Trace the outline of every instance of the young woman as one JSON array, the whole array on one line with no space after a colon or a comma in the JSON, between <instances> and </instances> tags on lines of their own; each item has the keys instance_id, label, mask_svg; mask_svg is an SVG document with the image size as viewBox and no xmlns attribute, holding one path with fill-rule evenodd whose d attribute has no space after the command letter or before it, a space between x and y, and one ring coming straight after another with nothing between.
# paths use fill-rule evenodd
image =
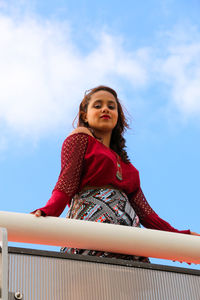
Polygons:
<instances>
[{"instance_id":1,"label":"young woman","mask_svg":"<svg viewBox=\"0 0 200 300\"><path fill-rule=\"evenodd\" d=\"M141 224L148 228L188 234L191 234L190 230L186 230L180 231L174 228L155 213L146 200L140 186L139 172L130 162L125 149L125 140L123 136L124 131L128 126L127 122L116 92L112 89L106 86L99 86L92 89L86 93L80 105L79 114L78 127L67 137L62 146L61 159L61 171L51 197L44 207L39 209L34 212L35 216L59 216L67 205L70 206L67 217L84 220L109 223L130 226L138 226ZM94 255L106 257L116 257L144 261L148 261L147 258L80 249L69 248L65 247L61 251L71 253Z\"/></svg>"}]
</instances>

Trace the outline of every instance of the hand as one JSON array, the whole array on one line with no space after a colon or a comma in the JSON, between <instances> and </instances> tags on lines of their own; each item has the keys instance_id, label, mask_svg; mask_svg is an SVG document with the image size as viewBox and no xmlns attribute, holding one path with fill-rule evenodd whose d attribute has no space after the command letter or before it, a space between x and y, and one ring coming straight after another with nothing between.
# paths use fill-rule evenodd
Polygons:
<instances>
[{"instance_id":1,"label":"hand","mask_svg":"<svg viewBox=\"0 0 200 300\"><path fill-rule=\"evenodd\" d=\"M176 262L183 263L183 261L179 261L173 260L173 262ZM189 265L191 265L191 263L185 262Z\"/></svg>"},{"instance_id":2,"label":"hand","mask_svg":"<svg viewBox=\"0 0 200 300\"><path fill-rule=\"evenodd\" d=\"M42 211L40 210L35 210L37 211L31 214L33 214L37 217L43 216L42 215Z\"/></svg>"},{"instance_id":3,"label":"hand","mask_svg":"<svg viewBox=\"0 0 200 300\"><path fill-rule=\"evenodd\" d=\"M200 236L200 234L199 234L195 232L191 232L191 235Z\"/></svg>"}]
</instances>

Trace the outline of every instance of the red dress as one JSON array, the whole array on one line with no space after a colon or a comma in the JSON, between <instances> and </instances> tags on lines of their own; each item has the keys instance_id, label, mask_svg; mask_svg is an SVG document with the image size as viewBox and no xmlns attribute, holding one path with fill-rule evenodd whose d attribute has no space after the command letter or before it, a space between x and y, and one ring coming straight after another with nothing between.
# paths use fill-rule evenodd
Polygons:
<instances>
[{"instance_id":1,"label":"red dress","mask_svg":"<svg viewBox=\"0 0 200 300\"><path fill-rule=\"evenodd\" d=\"M149 205L140 187L139 171L131 164L123 162L112 149L108 148L94 137L84 133L75 133L66 138L63 144L61 154L61 171L51 197L43 208L39 208L43 213L43 215L54 216L59 216L67 205L69 206L74 195L78 193L86 186L97 187L101 187L109 185L125 192L131 205L138 216L142 225L147 228L175 232L190 234L190 230L186 230L180 231L174 228L168 223L159 217ZM117 164L118 158L120 160L122 175L122 181L116 175L118 169Z\"/></svg>"}]
</instances>

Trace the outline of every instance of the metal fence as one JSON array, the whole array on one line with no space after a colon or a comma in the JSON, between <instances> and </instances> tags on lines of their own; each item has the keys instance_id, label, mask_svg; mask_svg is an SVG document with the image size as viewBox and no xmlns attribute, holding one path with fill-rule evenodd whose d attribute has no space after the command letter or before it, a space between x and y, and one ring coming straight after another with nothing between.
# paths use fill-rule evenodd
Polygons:
<instances>
[{"instance_id":1,"label":"metal fence","mask_svg":"<svg viewBox=\"0 0 200 300\"><path fill-rule=\"evenodd\" d=\"M54 252L8 247L8 299L45 300L64 300L68 299L73 300L96 300L100 299L111 300L144 299L148 300L155 299L163 300L167 299L172 300L195 300L200 299L200 271L188 269L163 266L151 264L112 259L86 257L75 255L70 255ZM2 264L0 270L2 274Z\"/></svg>"}]
</instances>

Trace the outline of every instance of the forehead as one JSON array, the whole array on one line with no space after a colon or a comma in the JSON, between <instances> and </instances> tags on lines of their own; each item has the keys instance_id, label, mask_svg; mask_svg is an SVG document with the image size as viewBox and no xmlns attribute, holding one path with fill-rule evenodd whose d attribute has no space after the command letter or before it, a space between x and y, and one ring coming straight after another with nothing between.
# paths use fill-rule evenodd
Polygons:
<instances>
[{"instance_id":1,"label":"forehead","mask_svg":"<svg viewBox=\"0 0 200 300\"><path fill-rule=\"evenodd\" d=\"M91 102L99 100L112 101L116 102L116 100L113 94L107 91L101 90L102 91L98 91L91 95L91 97L90 101L93 101Z\"/></svg>"}]
</instances>

